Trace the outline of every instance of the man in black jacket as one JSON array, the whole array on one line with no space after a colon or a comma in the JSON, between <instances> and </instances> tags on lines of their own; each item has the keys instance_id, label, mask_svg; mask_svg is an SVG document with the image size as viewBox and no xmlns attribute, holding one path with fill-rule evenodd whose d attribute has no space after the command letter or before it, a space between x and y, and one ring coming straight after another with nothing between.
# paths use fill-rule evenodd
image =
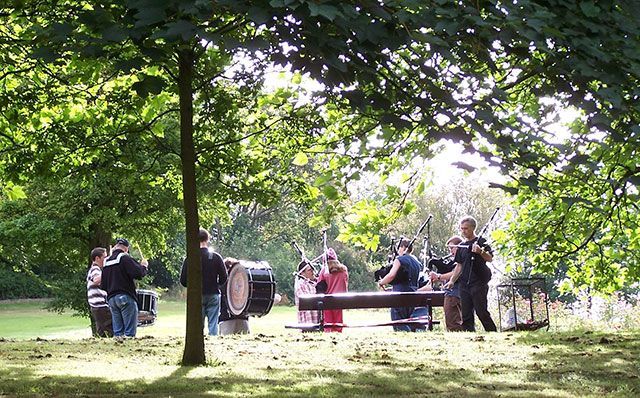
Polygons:
<instances>
[{"instance_id":1,"label":"man in black jacket","mask_svg":"<svg viewBox=\"0 0 640 398\"><path fill-rule=\"evenodd\" d=\"M205 315L208 322L209 335L218 335L219 328L218 324L220 313L220 286L225 284L227 280L227 272L224 264L223 259L220 255L209 248L210 235L207 230L200 228L198 236L199 236L201 256L202 278L202 325L204 326ZM180 281L183 286L187 287L187 277L188 271L186 258L182 266L180 277Z\"/></svg>"},{"instance_id":2,"label":"man in black jacket","mask_svg":"<svg viewBox=\"0 0 640 398\"><path fill-rule=\"evenodd\" d=\"M137 329L137 325L138 307L136 290L134 279L140 279L147 274L148 261L144 258L140 263L128 255L129 249L129 242L123 238L118 238L111 254L105 261L102 273L101 288L107 292L107 299L112 315L112 320L114 337L118 338L127 337L135 337Z\"/></svg>"},{"instance_id":3,"label":"man in black jacket","mask_svg":"<svg viewBox=\"0 0 640 398\"><path fill-rule=\"evenodd\" d=\"M462 327L464 331L475 331L474 310L483 325L485 331L497 331L496 325L492 319L487 307L488 282L491 278L491 272L486 263L493 261L493 251L484 238L480 238L475 235L475 231L477 223L473 217L467 216L460 219L460 228L461 234L465 240L459 247L454 258L456 265L450 280L444 287L452 288L457 280L459 281L462 315Z\"/></svg>"}]
</instances>

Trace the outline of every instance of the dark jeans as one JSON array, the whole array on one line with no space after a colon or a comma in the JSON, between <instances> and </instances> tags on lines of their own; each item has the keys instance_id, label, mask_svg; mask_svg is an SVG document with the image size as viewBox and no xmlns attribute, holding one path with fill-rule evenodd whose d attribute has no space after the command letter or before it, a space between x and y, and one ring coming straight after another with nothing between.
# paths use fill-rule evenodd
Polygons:
<instances>
[{"instance_id":1,"label":"dark jeans","mask_svg":"<svg viewBox=\"0 0 640 398\"><path fill-rule=\"evenodd\" d=\"M463 322L462 327L464 331L475 331L474 312L477 315L486 331L497 331L496 325L495 325L487 308L487 304L488 284L479 284L467 285L463 282L460 287L460 293L462 312L462 318Z\"/></svg>"},{"instance_id":2,"label":"dark jeans","mask_svg":"<svg viewBox=\"0 0 640 398\"><path fill-rule=\"evenodd\" d=\"M390 311L392 321L400 320L410 318L414 310L414 307L400 307L396 308L391 308ZM405 292L416 291L407 284L397 284L392 287L393 292ZM415 331L415 327L412 328L410 325L405 324L403 325L394 325L393 327L394 331L404 331L408 332Z\"/></svg>"}]
</instances>

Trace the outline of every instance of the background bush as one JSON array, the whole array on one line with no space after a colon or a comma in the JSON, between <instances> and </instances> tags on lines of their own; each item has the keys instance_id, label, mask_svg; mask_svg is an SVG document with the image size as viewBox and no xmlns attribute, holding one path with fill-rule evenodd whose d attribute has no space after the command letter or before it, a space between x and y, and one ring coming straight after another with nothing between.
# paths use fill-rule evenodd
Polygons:
<instances>
[{"instance_id":1,"label":"background bush","mask_svg":"<svg viewBox=\"0 0 640 398\"><path fill-rule=\"evenodd\" d=\"M11 269L0 267L0 300L24 298L43 298L51 296L51 289L42 282L37 275L29 275L16 272Z\"/></svg>"}]
</instances>

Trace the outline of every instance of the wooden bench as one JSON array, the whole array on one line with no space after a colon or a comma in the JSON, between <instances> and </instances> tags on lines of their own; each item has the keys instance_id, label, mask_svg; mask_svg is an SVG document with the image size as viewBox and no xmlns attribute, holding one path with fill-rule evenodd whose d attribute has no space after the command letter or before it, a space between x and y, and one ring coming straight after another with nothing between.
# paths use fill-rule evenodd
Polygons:
<instances>
[{"instance_id":1,"label":"wooden bench","mask_svg":"<svg viewBox=\"0 0 640 398\"><path fill-rule=\"evenodd\" d=\"M320 294L300 295L298 309L302 311L307 310L357 309L411 307L428 307L428 317L424 319L415 319L411 318L403 320L392 321L384 323L364 325L336 325L347 327L361 327L426 324L429 330L433 330L433 324L439 324L438 320L433 320L433 306L444 306L444 291L431 291L427 292L364 292L329 294ZM320 324L306 324L288 325L285 327L306 330L323 330L324 324L321 317Z\"/></svg>"}]
</instances>

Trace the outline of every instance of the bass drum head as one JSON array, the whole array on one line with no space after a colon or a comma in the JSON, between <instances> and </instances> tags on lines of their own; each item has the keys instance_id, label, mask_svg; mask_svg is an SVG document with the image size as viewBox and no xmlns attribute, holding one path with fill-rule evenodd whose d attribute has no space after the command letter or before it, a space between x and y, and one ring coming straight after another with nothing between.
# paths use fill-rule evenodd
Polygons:
<instances>
[{"instance_id":1,"label":"bass drum head","mask_svg":"<svg viewBox=\"0 0 640 398\"><path fill-rule=\"evenodd\" d=\"M248 304L248 300L250 292L249 280L249 276L246 268L240 264L232 268L228 276L227 287L227 296L229 311L234 315L239 316L244 313Z\"/></svg>"},{"instance_id":2,"label":"bass drum head","mask_svg":"<svg viewBox=\"0 0 640 398\"><path fill-rule=\"evenodd\" d=\"M267 314L273 306L275 296L276 284L271 268L267 262L261 261L256 262L252 261L240 260L239 264L235 265L229 272L227 284L227 303L230 314L240 317L245 316L262 316Z\"/></svg>"}]
</instances>

